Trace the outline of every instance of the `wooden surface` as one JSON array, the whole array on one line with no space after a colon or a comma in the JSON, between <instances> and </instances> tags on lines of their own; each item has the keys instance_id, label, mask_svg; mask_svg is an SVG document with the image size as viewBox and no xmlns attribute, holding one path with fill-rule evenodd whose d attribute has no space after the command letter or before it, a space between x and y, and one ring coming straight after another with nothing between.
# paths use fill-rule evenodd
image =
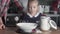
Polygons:
<instances>
[{"instance_id":1,"label":"wooden surface","mask_svg":"<svg viewBox=\"0 0 60 34\"><path fill-rule=\"evenodd\" d=\"M14 31L10 30L7 28L4 30L0 30L0 34L19 34Z\"/></svg>"},{"instance_id":2,"label":"wooden surface","mask_svg":"<svg viewBox=\"0 0 60 34\"><path fill-rule=\"evenodd\" d=\"M20 34L22 33L18 33L15 31L19 28L13 27L9 27L4 30L0 30L0 34ZM58 30L53 30L53 29L49 31L41 33L39 34L60 34L60 28L56 29ZM38 33L34 33L32 34L36 34Z\"/></svg>"}]
</instances>

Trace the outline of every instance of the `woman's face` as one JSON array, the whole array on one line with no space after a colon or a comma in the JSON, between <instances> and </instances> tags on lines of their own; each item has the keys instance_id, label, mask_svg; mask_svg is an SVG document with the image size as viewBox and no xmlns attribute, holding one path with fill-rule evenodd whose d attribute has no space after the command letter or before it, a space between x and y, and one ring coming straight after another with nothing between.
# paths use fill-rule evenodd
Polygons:
<instances>
[{"instance_id":1,"label":"woman's face","mask_svg":"<svg viewBox=\"0 0 60 34\"><path fill-rule=\"evenodd\" d=\"M34 13L33 12L37 13L38 9L38 2L35 2L33 1L29 3L28 10L30 13Z\"/></svg>"}]
</instances>

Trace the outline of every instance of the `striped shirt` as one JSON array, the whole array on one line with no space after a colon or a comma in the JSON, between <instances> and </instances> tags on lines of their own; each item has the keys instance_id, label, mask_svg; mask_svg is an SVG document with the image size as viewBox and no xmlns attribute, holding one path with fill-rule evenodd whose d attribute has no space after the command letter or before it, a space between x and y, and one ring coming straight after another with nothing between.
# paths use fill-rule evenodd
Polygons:
<instances>
[{"instance_id":1,"label":"striped shirt","mask_svg":"<svg viewBox=\"0 0 60 34\"><path fill-rule=\"evenodd\" d=\"M7 11L9 8L9 4L11 0L0 0L0 16L5 16L7 12ZM13 0L17 7L21 10L23 9L20 2L17 0Z\"/></svg>"}]
</instances>

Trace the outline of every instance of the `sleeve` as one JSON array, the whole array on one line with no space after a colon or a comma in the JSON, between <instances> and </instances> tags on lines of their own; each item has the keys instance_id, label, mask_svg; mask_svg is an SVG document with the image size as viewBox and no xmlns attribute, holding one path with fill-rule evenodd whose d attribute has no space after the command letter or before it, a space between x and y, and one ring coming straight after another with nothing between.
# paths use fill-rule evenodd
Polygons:
<instances>
[{"instance_id":1,"label":"sleeve","mask_svg":"<svg viewBox=\"0 0 60 34\"><path fill-rule=\"evenodd\" d=\"M1 6L0 17L2 16L6 16L5 15L7 12L10 1L11 0L2 0Z\"/></svg>"},{"instance_id":2,"label":"sleeve","mask_svg":"<svg viewBox=\"0 0 60 34\"><path fill-rule=\"evenodd\" d=\"M0 18L2 16L4 7L6 3L6 0L2 0L1 2L1 6L0 10L1 8L0 13Z\"/></svg>"},{"instance_id":3,"label":"sleeve","mask_svg":"<svg viewBox=\"0 0 60 34\"><path fill-rule=\"evenodd\" d=\"M20 9L18 10L23 10L23 7L20 1L18 0L14 0L15 5Z\"/></svg>"}]
</instances>

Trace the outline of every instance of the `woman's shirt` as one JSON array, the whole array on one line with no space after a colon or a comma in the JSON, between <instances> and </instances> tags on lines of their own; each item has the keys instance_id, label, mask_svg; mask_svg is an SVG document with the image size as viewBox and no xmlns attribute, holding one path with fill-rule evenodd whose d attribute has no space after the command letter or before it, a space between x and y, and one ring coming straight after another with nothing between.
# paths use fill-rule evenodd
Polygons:
<instances>
[{"instance_id":1,"label":"woman's shirt","mask_svg":"<svg viewBox=\"0 0 60 34\"><path fill-rule=\"evenodd\" d=\"M3 16L5 16L6 15L9 8L10 3L12 0L0 0L0 17ZM20 1L19 3L19 0L13 0L13 2L14 2L19 9L19 10L23 10L23 6L22 8Z\"/></svg>"}]
</instances>

